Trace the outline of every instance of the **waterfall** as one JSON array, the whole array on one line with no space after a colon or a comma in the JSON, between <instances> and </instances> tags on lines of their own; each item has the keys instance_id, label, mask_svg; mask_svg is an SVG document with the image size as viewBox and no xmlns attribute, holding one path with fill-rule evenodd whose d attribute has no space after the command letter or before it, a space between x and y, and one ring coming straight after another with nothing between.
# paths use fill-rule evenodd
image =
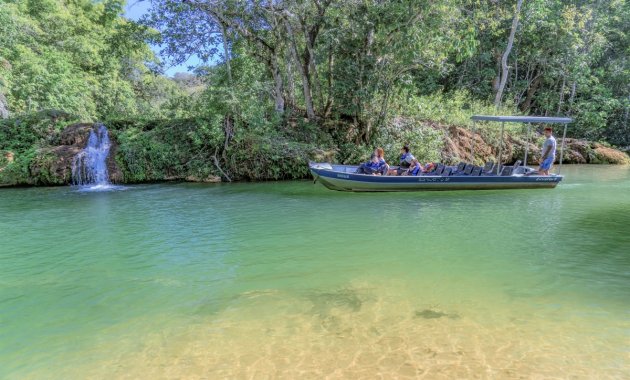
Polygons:
<instances>
[{"instance_id":1,"label":"waterfall","mask_svg":"<svg viewBox=\"0 0 630 380\"><path fill-rule=\"evenodd\" d=\"M103 124L98 124L91 130L86 148L75 156L72 165L72 180L74 185L83 186L98 186L100 187L109 185L109 179L107 165L106 161L109 154L110 142L107 129Z\"/></svg>"}]
</instances>

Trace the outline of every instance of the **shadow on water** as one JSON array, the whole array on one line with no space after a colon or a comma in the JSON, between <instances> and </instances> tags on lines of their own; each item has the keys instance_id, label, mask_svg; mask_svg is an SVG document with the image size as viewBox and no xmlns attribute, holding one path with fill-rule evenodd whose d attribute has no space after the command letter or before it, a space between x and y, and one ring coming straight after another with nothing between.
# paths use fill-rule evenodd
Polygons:
<instances>
[{"instance_id":1,"label":"shadow on water","mask_svg":"<svg viewBox=\"0 0 630 380\"><path fill-rule=\"evenodd\" d=\"M356 289L347 288L329 292L319 292L308 295L308 299L312 302L313 306L311 311L313 314L322 315L329 314L332 309L335 308L341 309L352 312L356 312L360 311L363 304L366 299L367 295Z\"/></svg>"},{"instance_id":2,"label":"shadow on water","mask_svg":"<svg viewBox=\"0 0 630 380\"><path fill-rule=\"evenodd\" d=\"M577 252L599 258L614 261L619 264L630 265L630 205L619 205L614 207L597 209L577 218L569 223L566 227L569 231L563 231L575 237L568 240L579 244L582 248L576 247Z\"/></svg>"},{"instance_id":3,"label":"shadow on water","mask_svg":"<svg viewBox=\"0 0 630 380\"><path fill-rule=\"evenodd\" d=\"M576 273L584 273L584 280L588 281L594 285L603 286L622 296L630 294L630 251L630 203L592 210L565 223L558 232L558 237L565 247L568 256L562 258L567 261L564 264L567 268L577 270Z\"/></svg>"}]
</instances>

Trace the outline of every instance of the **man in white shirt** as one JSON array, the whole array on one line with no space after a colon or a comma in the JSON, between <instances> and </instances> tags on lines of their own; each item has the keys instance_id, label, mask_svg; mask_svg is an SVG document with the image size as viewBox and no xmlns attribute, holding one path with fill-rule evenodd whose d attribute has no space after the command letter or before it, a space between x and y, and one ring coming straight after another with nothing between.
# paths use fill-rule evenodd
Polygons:
<instances>
[{"instance_id":1,"label":"man in white shirt","mask_svg":"<svg viewBox=\"0 0 630 380\"><path fill-rule=\"evenodd\" d=\"M542 146L542 154L541 158L539 162L540 166L538 170L539 174L545 175L549 175L549 171L555 160L556 148L557 144L555 139L552 135L552 127L545 127L544 132L546 138Z\"/></svg>"}]
</instances>

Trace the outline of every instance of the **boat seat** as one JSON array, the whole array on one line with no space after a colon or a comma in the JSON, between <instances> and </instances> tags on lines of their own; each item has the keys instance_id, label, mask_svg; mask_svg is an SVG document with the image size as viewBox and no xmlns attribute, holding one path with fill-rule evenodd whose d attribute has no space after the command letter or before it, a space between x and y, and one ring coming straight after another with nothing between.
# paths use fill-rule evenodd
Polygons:
<instances>
[{"instance_id":1,"label":"boat seat","mask_svg":"<svg viewBox=\"0 0 630 380\"><path fill-rule=\"evenodd\" d=\"M486 162L482 170L482 174L488 174L493 173L493 171L495 168L495 164L493 161L490 161Z\"/></svg>"},{"instance_id":2,"label":"boat seat","mask_svg":"<svg viewBox=\"0 0 630 380\"><path fill-rule=\"evenodd\" d=\"M467 164L463 172L463 175L469 175L471 174L473 169L474 169L474 165L470 164Z\"/></svg>"},{"instance_id":3,"label":"boat seat","mask_svg":"<svg viewBox=\"0 0 630 380\"><path fill-rule=\"evenodd\" d=\"M480 176L482 172L483 168L479 166L475 166L472 171L470 175L473 176Z\"/></svg>"},{"instance_id":4,"label":"boat seat","mask_svg":"<svg viewBox=\"0 0 630 380\"><path fill-rule=\"evenodd\" d=\"M449 167L445 167L441 175L444 176L450 176L452 174L453 168Z\"/></svg>"},{"instance_id":5,"label":"boat seat","mask_svg":"<svg viewBox=\"0 0 630 380\"><path fill-rule=\"evenodd\" d=\"M437 173L441 173L444 169L445 167L446 166L438 162L431 171L423 173L423 175L432 175L430 176L437 175L441 175Z\"/></svg>"},{"instance_id":6,"label":"boat seat","mask_svg":"<svg viewBox=\"0 0 630 380\"><path fill-rule=\"evenodd\" d=\"M464 162L460 162L457 166L452 172L453 175L462 175L464 171L467 164Z\"/></svg>"},{"instance_id":7,"label":"boat seat","mask_svg":"<svg viewBox=\"0 0 630 380\"><path fill-rule=\"evenodd\" d=\"M504 166L501 171L500 174L500 176L510 176L513 174L514 168L513 166Z\"/></svg>"},{"instance_id":8,"label":"boat seat","mask_svg":"<svg viewBox=\"0 0 630 380\"><path fill-rule=\"evenodd\" d=\"M486 162L483 168L483 170L484 172L488 172L492 170L494 167L494 163L493 161L490 161Z\"/></svg>"}]
</instances>

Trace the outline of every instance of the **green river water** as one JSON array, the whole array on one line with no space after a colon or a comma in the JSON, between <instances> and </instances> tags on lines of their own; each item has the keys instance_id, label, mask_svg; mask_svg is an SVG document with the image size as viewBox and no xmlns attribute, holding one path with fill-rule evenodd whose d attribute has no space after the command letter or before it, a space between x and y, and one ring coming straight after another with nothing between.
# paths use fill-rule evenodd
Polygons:
<instances>
[{"instance_id":1,"label":"green river water","mask_svg":"<svg viewBox=\"0 0 630 380\"><path fill-rule=\"evenodd\" d=\"M554 190L534 190L360 194L330 191L309 181L207 185L181 184L127 186L123 191L81 192L72 187L0 190L0 379L255 378L416 378L630 378L630 168L609 166L564 167L565 181Z\"/></svg>"}]
</instances>

